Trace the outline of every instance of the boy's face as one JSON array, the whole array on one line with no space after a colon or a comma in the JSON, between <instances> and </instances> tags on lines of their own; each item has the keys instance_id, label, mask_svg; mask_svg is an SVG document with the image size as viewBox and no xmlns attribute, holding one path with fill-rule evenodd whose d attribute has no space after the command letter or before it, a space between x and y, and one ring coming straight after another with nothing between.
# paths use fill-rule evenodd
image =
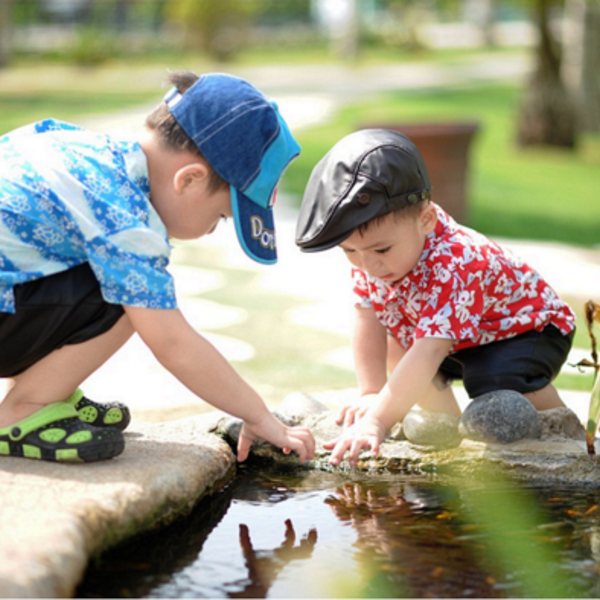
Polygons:
<instances>
[{"instance_id":1,"label":"boy's face","mask_svg":"<svg viewBox=\"0 0 600 600\"><path fill-rule=\"evenodd\" d=\"M427 235L432 232L437 221L437 215L433 206L429 205L424 207L417 216L398 216L391 214L378 222L373 222L362 235L357 229L340 246L351 263L372 276L390 283L400 280L410 272L417 264L422 253Z\"/></svg>"},{"instance_id":2,"label":"boy's face","mask_svg":"<svg viewBox=\"0 0 600 600\"><path fill-rule=\"evenodd\" d=\"M188 202L175 202L171 205L175 208L176 213L171 221L171 226L167 228L171 237L182 240L189 239L196 239L214 232L221 220L232 217L230 190L228 187L214 191L200 185L196 190L188 190Z\"/></svg>"}]
</instances>

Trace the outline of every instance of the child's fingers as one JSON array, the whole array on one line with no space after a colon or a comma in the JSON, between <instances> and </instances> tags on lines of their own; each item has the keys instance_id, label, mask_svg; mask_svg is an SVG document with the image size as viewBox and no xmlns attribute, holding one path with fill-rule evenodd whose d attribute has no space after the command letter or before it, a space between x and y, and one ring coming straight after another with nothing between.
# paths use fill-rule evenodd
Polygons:
<instances>
[{"instance_id":1,"label":"child's fingers","mask_svg":"<svg viewBox=\"0 0 600 600\"><path fill-rule=\"evenodd\" d=\"M245 461L249 454L250 449L252 442L249 438L245 436L242 428L242 431L239 436L237 448L237 461L241 462Z\"/></svg>"},{"instance_id":2,"label":"child's fingers","mask_svg":"<svg viewBox=\"0 0 600 600\"><path fill-rule=\"evenodd\" d=\"M328 450L333 449L338 442L340 438L339 437L332 440L327 441L322 443L323 448Z\"/></svg>"},{"instance_id":3,"label":"child's fingers","mask_svg":"<svg viewBox=\"0 0 600 600\"><path fill-rule=\"evenodd\" d=\"M328 462L333 465L339 465L347 449L350 447L351 441L344 439L340 439L335 445Z\"/></svg>"},{"instance_id":4,"label":"child's fingers","mask_svg":"<svg viewBox=\"0 0 600 600\"><path fill-rule=\"evenodd\" d=\"M344 422L346 415L350 408L350 405L346 405L341 407L336 418L336 424L341 424Z\"/></svg>"},{"instance_id":5,"label":"child's fingers","mask_svg":"<svg viewBox=\"0 0 600 600\"><path fill-rule=\"evenodd\" d=\"M344 426L349 427L355 422L358 410L358 407L351 407L346 413L344 421Z\"/></svg>"},{"instance_id":6,"label":"child's fingers","mask_svg":"<svg viewBox=\"0 0 600 600\"><path fill-rule=\"evenodd\" d=\"M306 460L314 458L314 455L316 443L312 434L307 428L298 427L291 430L289 436L288 443L283 449L284 453L289 454L293 449L298 455L299 459L303 464Z\"/></svg>"}]
</instances>

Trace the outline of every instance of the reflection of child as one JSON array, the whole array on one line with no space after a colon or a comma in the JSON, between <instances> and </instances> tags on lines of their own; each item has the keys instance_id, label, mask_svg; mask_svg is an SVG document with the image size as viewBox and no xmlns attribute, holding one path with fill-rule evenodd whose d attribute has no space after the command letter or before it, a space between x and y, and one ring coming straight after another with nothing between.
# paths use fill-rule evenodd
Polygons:
<instances>
[{"instance_id":1,"label":"reflection of child","mask_svg":"<svg viewBox=\"0 0 600 600\"><path fill-rule=\"evenodd\" d=\"M430 201L431 185L425 164L415 145L402 134L385 130L365 130L351 134L336 144L314 169L305 192L297 226L297 245L309 252L340 246L352 264L357 302L353 344L357 377L362 399L360 403L342 408L339 419L349 425L361 418L335 442L324 445L333 449L330 462L337 465L348 448L350 464L354 464L362 447L370 447L375 455L387 431L416 403L423 408L455 414L461 413L447 381L461 377L471 398L500 388L521 392L540 410L563 405L552 382L565 361L573 339L574 315L537 272L477 232L457 224L440 207Z\"/></svg>"},{"instance_id":2,"label":"reflection of child","mask_svg":"<svg viewBox=\"0 0 600 600\"><path fill-rule=\"evenodd\" d=\"M261 437L286 450L295 450L303 461L312 456L314 441L308 429L285 427L215 349L188 324L177 307L172 278L166 269L170 253L169 238L194 239L213 232L222 218L233 217L239 241L248 255L264 264L276 261L272 206L278 181L289 163L301 150L274 105L247 82L224 74L200 76L184 71L171 74L172 89L149 117L140 140L117 139L49 119L0 137L0 377L11 378L13 384L0 406L0 454L64 461L89 461L110 458L122 452L124 444L122 433L130 418L126 405L96 403L84 397L78 386L122 346L135 330L163 365L200 398L245 420L238 444L238 459L244 460L254 439Z\"/></svg>"}]
</instances>

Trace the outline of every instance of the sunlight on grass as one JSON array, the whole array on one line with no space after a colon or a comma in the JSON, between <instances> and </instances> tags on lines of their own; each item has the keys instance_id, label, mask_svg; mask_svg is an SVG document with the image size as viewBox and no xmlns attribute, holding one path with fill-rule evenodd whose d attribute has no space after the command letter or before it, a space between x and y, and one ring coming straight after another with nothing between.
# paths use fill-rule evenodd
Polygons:
<instances>
[{"instance_id":1,"label":"sunlight on grass","mask_svg":"<svg viewBox=\"0 0 600 600\"><path fill-rule=\"evenodd\" d=\"M256 348L255 358L235 364L236 369L261 395L268 403L279 404L287 394L301 390L306 393L355 387L356 383L354 372L327 363L324 359L325 355L347 344L347 339L341 336L296 324L285 316L292 309L303 306L303 302L292 297L261 289L256 283L258 277L256 273L223 266L222 259L217 252L209 252L204 247L200 253L191 247L180 248L180 262L198 267L220 269L225 278L224 287L201 294L203 298L225 305L236 303L236 298L251 317L245 321L219 330L223 335L229 335L250 344Z\"/></svg>"},{"instance_id":2,"label":"sunlight on grass","mask_svg":"<svg viewBox=\"0 0 600 600\"><path fill-rule=\"evenodd\" d=\"M304 153L289 169L284 183L288 190L300 198L313 166L340 138L359 128L375 125L429 122L478 121L481 127L473 141L470 153L468 200L468 224L488 235L515 238L553 240L583 245L597 245L600 228L600 212L592 200L597 182L600 163L600 135L583 136L579 151L574 153L564 150L548 148L518 148L514 142L519 93L517 87L495 86L496 87L451 89L436 91L404 91L385 94L345 106L327 124L299 132L298 137Z\"/></svg>"}]
</instances>

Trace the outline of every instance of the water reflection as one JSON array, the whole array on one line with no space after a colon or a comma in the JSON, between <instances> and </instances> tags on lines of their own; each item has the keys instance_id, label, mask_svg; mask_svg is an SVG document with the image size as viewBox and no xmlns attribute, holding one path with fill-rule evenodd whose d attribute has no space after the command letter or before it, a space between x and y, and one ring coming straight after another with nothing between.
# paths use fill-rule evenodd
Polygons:
<instances>
[{"instance_id":1,"label":"water reflection","mask_svg":"<svg viewBox=\"0 0 600 600\"><path fill-rule=\"evenodd\" d=\"M502 483L463 482L460 486L438 485L433 480L388 474L249 471L223 492L204 502L192 516L156 535L146 536L104 556L89 572L77 595L81 597L232 597L337 597L341 598L396 597L597 597L600 590L600 514L597 491L569 489L559 490L514 488Z\"/></svg>"},{"instance_id":2,"label":"water reflection","mask_svg":"<svg viewBox=\"0 0 600 600\"><path fill-rule=\"evenodd\" d=\"M355 546L361 550L361 560L368 583L364 595L387 597L468 597L493 598L505 595L494 588L495 580L477 558L481 547L474 532L456 531L457 514L443 508L453 494L435 487L414 487L408 484L398 489L381 490L361 483L344 484L327 502L338 519L351 523L359 535Z\"/></svg>"},{"instance_id":3,"label":"water reflection","mask_svg":"<svg viewBox=\"0 0 600 600\"><path fill-rule=\"evenodd\" d=\"M251 540L248 525L240 524L240 535L239 540L248 570L248 576L249 582L238 592L229 592L229 598L265 598L273 582L284 566L293 561L311 558L317 539L317 532L315 528L310 529L309 533L301 539L299 545L295 546L296 536L291 519L286 519L285 524L285 533L283 543L275 549L258 551L254 549Z\"/></svg>"}]
</instances>

